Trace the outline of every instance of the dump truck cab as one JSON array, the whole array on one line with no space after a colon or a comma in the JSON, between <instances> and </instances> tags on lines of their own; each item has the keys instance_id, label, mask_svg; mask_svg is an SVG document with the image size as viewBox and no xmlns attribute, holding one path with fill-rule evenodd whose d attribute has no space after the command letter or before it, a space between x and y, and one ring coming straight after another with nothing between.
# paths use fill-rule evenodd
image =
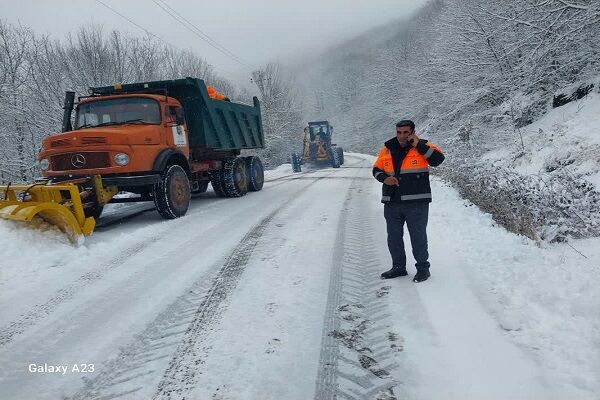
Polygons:
<instances>
[{"instance_id":1,"label":"dump truck cab","mask_svg":"<svg viewBox=\"0 0 600 400\"><path fill-rule=\"evenodd\" d=\"M75 110L73 130L48 137L43 142L43 149L40 154L43 176L47 178L68 178L84 176L100 172L104 175L117 174L124 174L131 177L130 182L135 181L135 176L145 177L154 170L154 163L160 153L166 149L176 149L185 159L189 158L189 150L184 112L180 102L172 97L148 94L128 94L111 96L85 98L80 101Z\"/></svg>"},{"instance_id":2,"label":"dump truck cab","mask_svg":"<svg viewBox=\"0 0 600 400\"><path fill-rule=\"evenodd\" d=\"M329 165L335 168L339 168L343 163L343 149L332 142L333 130L333 126L326 120L309 122L304 129L303 142L303 148L301 153L292 153L290 158L292 166L293 172L301 172L301 165L309 163L315 166L324 166Z\"/></svg>"}]
</instances>

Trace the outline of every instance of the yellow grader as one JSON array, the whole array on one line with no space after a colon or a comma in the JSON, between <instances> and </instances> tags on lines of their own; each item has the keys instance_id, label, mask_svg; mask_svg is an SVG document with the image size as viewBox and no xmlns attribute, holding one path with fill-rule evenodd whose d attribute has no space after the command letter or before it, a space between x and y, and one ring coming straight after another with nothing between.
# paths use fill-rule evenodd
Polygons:
<instances>
[{"instance_id":1,"label":"yellow grader","mask_svg":"<svg viewBox=\"0 0 600 400\"><path fill-rule=\"evenodd\" d=\"M303 146L302 154L296 153L292 153L290 157L293 172L301 172L301 165L309 163L316 166L323 166L328 165L338 169L344 162L343 148L332 143L333 127L328 121L316 121L308 123L308 126L304 129Z\"/></svg>"}]
</instances>

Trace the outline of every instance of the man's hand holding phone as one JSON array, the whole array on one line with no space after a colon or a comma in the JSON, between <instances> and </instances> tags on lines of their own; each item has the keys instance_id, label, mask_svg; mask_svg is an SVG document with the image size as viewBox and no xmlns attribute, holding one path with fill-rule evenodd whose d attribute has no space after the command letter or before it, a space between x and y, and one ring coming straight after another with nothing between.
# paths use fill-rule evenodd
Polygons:
<instances>
[{"instance_id":1,"label":"man's hand holding phone","mask_svg":"<svg viewBox=\"0 0 600 400\"><path fill-rule=\"evenodd\" d=\"M419 141L419 137L414 133L407 137L408 144L409 143L411 146L416 147Z\"/></svg>"},{"instance_id":2,"label":"man's hand holding phone","mask_svg":"<svg viewBox=\"0 0 600 400\"><path fill-rule=\"evenodd\" d=\"M399 186L399 182L397 178L394 176L388 176L384 181L383 183L390 186Z\"/></svg>"}]
</instances>

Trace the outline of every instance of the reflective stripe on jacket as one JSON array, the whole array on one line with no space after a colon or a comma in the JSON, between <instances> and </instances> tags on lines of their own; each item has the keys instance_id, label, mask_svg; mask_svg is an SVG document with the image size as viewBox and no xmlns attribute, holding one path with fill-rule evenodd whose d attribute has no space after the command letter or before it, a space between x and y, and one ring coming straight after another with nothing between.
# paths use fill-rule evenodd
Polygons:
<instances>
[{"instance_id":1,"label":"reflective stripe on jacket","mask_svg":"<svg viewBox=\"0 0 600 400\"><path fill-rule=\"evenodd\" d=\"M381 182L388 176L395 176L399 182L399 186L382 185L382 202L430 202L432 197L429 179L429 167L440 165L444 158L441 149L425 140L420 140L416 147L401 147L397 139L393 138L385 143L378 156L373 166L373 176ZM397 164L401 165L397 169Z\"/></svg>"}]
</instances>

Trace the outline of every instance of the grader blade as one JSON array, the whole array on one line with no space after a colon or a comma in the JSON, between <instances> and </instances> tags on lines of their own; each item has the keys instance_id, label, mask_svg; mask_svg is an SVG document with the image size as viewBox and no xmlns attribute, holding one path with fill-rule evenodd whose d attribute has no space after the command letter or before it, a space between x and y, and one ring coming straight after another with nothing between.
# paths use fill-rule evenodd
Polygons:
<instances>
[{"instance_id":1,"label":"grader blade","mask_svg":"<svg viewBox=\"0 0 600 400\"><path fill-rule=\"evenodd\" d=\"M91 234L95 226L95 220L91 217L86 218L78 187L73 184L50 185L38 184L31 185L16 185L0 186L0 217L5 219L22 222L31 223L36 216L57 227L66 234L73 243L80 243L82 238Z\"/></svg>"}]
</instances>

